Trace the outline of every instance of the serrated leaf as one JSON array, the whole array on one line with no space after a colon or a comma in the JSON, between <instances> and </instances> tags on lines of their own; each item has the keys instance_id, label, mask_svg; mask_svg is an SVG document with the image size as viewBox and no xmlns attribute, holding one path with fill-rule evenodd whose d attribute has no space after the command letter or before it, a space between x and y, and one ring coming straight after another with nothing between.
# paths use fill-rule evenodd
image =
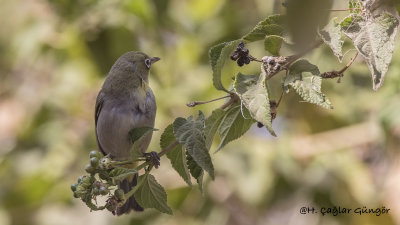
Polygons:
<instances>
[{"instance_id":1,"label":"serrated leaf","mask_svg":"<svg viewBox=\"0 0 400 225\"><path fill-rule=\"evenodd\" d=\"M190 176L188 168L186 162L186 155L184 150L181 144L178 144L177 146L172 149L167 153L166 154L167 157L170 161L172 166L189 186L191 186L192 185ZM161 149L163 149L167 147L171 144L176 140L173 131L173 126L171 123L164 131L160 139L160 145Z\"/></svg>"},{"instance_id":2,"label":"serrated leaf","mask_svg":"<svg viewBox=\"0 0 400 225\"><path fill-rule=\"evenodd\" d=\"M167 201L167 195L164 189L156 180L153 175L149 174L145 174L138 177L138 183L143 183L137 190L134 194L135 200L144 208L153 208L158 210L158 211L172 215L172 209L168 206Z\"/></svg>"},{"instance_id":3,"label":"serrated leaf","mask_svg":"<svg viewBox=\"0 0 400 225\"><path fill-rule=\"evenodd\" d=\"M267 35L264 40L264 49L272 54L272 55L277 56L279 55L279 52L281 48L282 44L284 40L281 36L275 35Z\"/></svg>"},{"instance_id":4,"label":"serrated leaf","mask_svg":"<svg viewBox=\"0 0 400 225\"><path fill-rule=\"evenodd\" d=\"M189 169L190 173L196 180L197 181L200 192L204 191L203 190L202 187L204 170L195 162L191 155L186 152L186 155L187 165Z\"/></svg>"},{"instance_id":5,"label":"serrated leaf","mask_svg":"<svg viewBox=\"0 0 400 225\"><path fill-rule=\"evenodd\" d=\"M376 18L370 17L364 18L360 16L352 14L344 19L341 24L343 33L352 40L354 45L358 51L366 60L372 76L373 85L373 89L376 90L382 86L386 72L391 61L395 45L395 36L396 36L399 23L398 19L389 13L384 12Z\"/></svg>"},{"instance_id":6,"label":"serrated leaf","mask_svg":"<svg viewBox=\"0 0 400 225\"><path fill-rule=\"evenodd\" d=\"M206 146L209 151L214 139L216 133L224 117L226 112L224 110L220 109L217 109L212 112L211 116L208 117L206 121L205 133L206 141Z\"/></svg>"},{"instance_id":7,"label":"serrated leaf","mask_svg":"<svg viewBox=\"0 0 400 225\"><path fill-rule=\"evenodd\" d=\"M109 174L109 176L113 178L114 183L119 182L137 173L137 170L128 168L118 167L119 168L114 168Z\"/></svg>"},{"instance_id":8,"label":"serrated leaf","mask_svg":"<svg viewBox=\"0 0 400 225\"><path fill-rule=\"evenodd\" d=\"M306 60L298 60L289 68L289 72L284 82L284 87L287 87L289 85L295 89L296 93L300 95L303 99L303 100L320 106L329 109L333 109L329 100L321 91L321 82L322 78L318 76L320 73L318 67L310 63ZM303 72L308 72L312 74L311 76L303 76Z\"/></svg>"},{"instance_id":9,"label":"serrated leaf","mask_svg":"<svg viewBox=\"0 0 400 225\"><path fill-rule=\"evenodd\" d=\"M158 130L151 127L138 127L140 128L135 128L130 131L129 134L130 137L133 143L133 147L132 148L130 151L131 158L132 160L136 160L137 158L142 156L143 154L140 150L139 146L141 142L142 139L150 132L152 132Z\"/></svg>"},{"instance_id":10,"label":"serrated leaf","mask_svg":"<svg viewBox=\"0 0 400 225\"><path fill-rule=\"evenodd\" d=\"M337 18L335 17L321 30L318 33L321 38L324 42L326 44L331 48L335 56L337 56L340 62L342 62L343 55L342 52L342 47L344 42L341 38L341 27L336 21Z\"/></svg>"},{"instance_id":11,"label":"serrated leaf","mask_svg":"<svg viewBox=\"0 0 400 225\"><path fill-rule=\"evenodd\" d=\"M223 85L221 79L222 74L222 70L226 60L227 60L234 50L238 45L241 40L234 40L236 41L226 42L222 43L212 47L209 52L209 58L213 73L213 84L216 89L219 90L223 91L228 92L224 86Z\"/></svg>"},{"instance_id":12,"label":"serrated leaf","mask_svg":"<svg viewBox=\"0 0 400 225\"><path fill-rule=\"evenodd\" d=\"M318 105L327 109L331 109L333 108L329 100L321 91L321 82L322 78L318 76L309 76L307 77L303 77L302 80L297 80L293 83L290 84L295 90L305 101Z\"/></svg>"},{"instance_id":13,"label":"serrated leaf","mask_svg":"<svg viewBox=\"0 0 400 225\"><path fill-rule=\"evenodd\" d=\"M271 15L264 20L260 22L254 27L252 31L247 34L242 38L246 43L251 42L252 42L264 39L266 35L275 35L282 36L283 31L284 31L283 27L285 19L285 15Z\"/></svg>"},{"instance_id":14,"label":"serrated leaf","mask_svg":"<svg viewBox=\"0 0 400 225\"><path fill-rule=\"evenodd\" d=\"M307 60L302 59L297 61L290 66L288 76L286 76L283 83L284 89L287 89L289 84L293 83L297 80L301 80L304 72L308 72L314 75L318 75L321 73L316 65L312 64Z\"/></svg>"},{"instance_id":15,"label":"serrated leaf","mask_svg":"<svg viewBox=\"0 0 400 225\"><path fill-rule=\"evenodd\" d=\"M203 169L208 172L210 176L214 179L214 168L211 159L210 155L206 146L206 142L204 134L205 123L205 119L203 114L200 110L196 121L189 117L188 119L181 118L177 118L174 122L173 127L175 137L178 142L184 146L187 151L193 158L196 163Z\"/></svg>"},{"instance_id":16,"label":"serrated leaf","mask_svg":"<svg viewBox=\"0 0 400 225\"><path fill-rule=\"evenodd\" d=\"M251 126L255 121L251 118L244 118L241 112L241 108L240 105L236 105L229 109L226 114L218 130L219 134L221 138L221 142L219 146L216 151L217 152L227 144L232 141L240 137L249 130ZM245 110L244 106L242 110Z\"/></svg>"},{"instance_id":17,"label":"serrated leaf","mask_svg":"<svg viewBox=\"0 0 400 225\"><path fill-rule=\"evenodd\" d=\"M273 131L272 124L272 119L270 110L270 106L267 87L265 83L266 73L264 70L263 65L261 65L261 70L262 72L260 76L237 74L234 84L234 88L236 93L237 93L245 107L247 108L250 113L251 117L257 121L263 124L271 134L271 135L276 136L275 132Z\"/></svg>"}]
</instances>

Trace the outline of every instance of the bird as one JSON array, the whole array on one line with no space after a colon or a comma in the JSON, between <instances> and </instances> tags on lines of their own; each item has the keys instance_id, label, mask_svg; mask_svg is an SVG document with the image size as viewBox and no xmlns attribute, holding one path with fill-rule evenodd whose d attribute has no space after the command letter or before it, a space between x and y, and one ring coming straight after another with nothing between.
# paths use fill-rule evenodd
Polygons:
<instances>
[{"instance_id":1,"label":"bird","mask_svg":"<svg viewBox=\"0 0 400 225\"><path fill-rule=\"evenodd\" d=\"M157 107L155 97L149 85L149 72L152 65L161 59L158 57L150 57L144 53L136 51L130 51L120 56L111 68L96 99L95 110L95 131L98 148L104 155L108 155L112 160L123 161L130 159L130 149L134 146L130 138L129 132L135 128L146 127L154 127L156 113ZM122 206L117 208L114 212L118 215L126 214L132 211L144 211L132 195ZM136 173L133 177L124 180L117 185L126 193L130 191L137 183L138 176ZM151 140L153 132L149 132L139 140L138 146L140 151L145 155ZM156 153L151 155L153 156L158 157Z\"/></svg>"}]
</instances>

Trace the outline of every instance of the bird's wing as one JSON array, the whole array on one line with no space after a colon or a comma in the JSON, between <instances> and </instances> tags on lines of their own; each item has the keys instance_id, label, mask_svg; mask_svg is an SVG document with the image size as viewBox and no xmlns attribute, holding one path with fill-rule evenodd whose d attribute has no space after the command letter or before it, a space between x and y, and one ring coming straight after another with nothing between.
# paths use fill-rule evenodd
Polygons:
<instances>
[{"instance_id":1,"label":"bird's wing","mask_svg":"<svg viewBox=\"0 0 400 225\"><path fill-rule=\"evenodd\" d=\"M96 100L95 111L95 130L96 138L100 152L101 151L105 156L106 154L101 146L101 145L98 138L97 129L97 123L101 110L103 106L104 100L104 94L101 90L98 95Z\"/></svg>"}]
</instances>

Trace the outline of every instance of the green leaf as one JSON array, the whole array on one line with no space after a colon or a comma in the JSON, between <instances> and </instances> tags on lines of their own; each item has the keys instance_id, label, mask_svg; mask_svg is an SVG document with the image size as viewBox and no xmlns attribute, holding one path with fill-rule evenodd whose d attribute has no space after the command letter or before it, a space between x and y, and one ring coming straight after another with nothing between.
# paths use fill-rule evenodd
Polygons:
<instances>
[{"instance_id":1,"label":"green leaf","mask_svg":"<svg viewBox=\"0 0 400 225\"><path fill-rule=\"evenodd\" d=\"M320 73L318 67L310 63L306 60L297 60L289 69L289 73L284 82L284 87L287 87L289 85L294 88L297 93L306 101L320 106L329 109L333 108L329 100L321 91L321 82L322 78L318 76ZM313 75L305 77L303 75L304 72L309 72Z\"/></svg>"},{"instance_id":2,"label":"green leaf","mask_svg":"<svg viewBox=\"0 0 400 225\"><path fill-rule=\"evenodd\" d=\"M250 129L251 125L255 122L253 119L249 118L244 118L241 112L241 108L240 105L236 105L229 109L226 114L220 126L218 131L221 138L221 142L219 146L216 151L217 152L227 144L232 141L240 137ZM242 109L245 110L245 108Z\"/></svg>"},{"instance_id":3,"label":"green leaf","mask_svg":"<svg viewBox=\"0 0 400 225\"><path fill-rule=\"evenodd\" d=\"M209 151L210 149L216 133L224 117L226 112L224 110L220 109L217 109L212 112L211 116L207 118L205 128L206 146Z\"/></svg>"},{"instance_id":4,"label":"green leaf","mask_svg":"<svg viewBox=\"0 0 400 225\"><path fill-rule=\"evenodd\" d=\"M204 171L194 160L192 156L186 152L187 165L189 169L190 173L197 181L199 188L200 192L204 191L203 190L202 187Z\"/></svg>"},{"instance_id":5,"label":"green leaf","mask_svg":"<svg viewBox=\"0 0 400 225\"><path fill-rule=\"evenodd\" d=\"M114 182L115 183L119 182L137 173L137 170L128 168L118 167L116 168L114 168L109 174L110 178L111 176Z\"/></svg>"},{"instance_id":6,"label":"green leaf","mask_svg":"<svg viewBox=\"0 0 400 225\"><path fill-rule=\"evenodd\" d=\"M331 48L333 52L338 58L341 63L342 61L343 56L342 51L342 47L344 42L341 38L341 27L336 21L337 18L335 17L321 30L318 32L320 37L324 42L326 44Z\"/></svg>"},{"instance_id":7,"label":"green leaf","mask_svg":"<svg viewBox=\"0 0 400 225\"><path fill-rule=\"evenodd\" d=\"M292 83L293 83L297 80L301 80L304 72L308 72L314 75L318 75L321 73L320 72L317 66L312 64L308 61L303 59L297 61L290 66L288 76L286 76L283 85L285 89Z\"/></svg>"},{"instance_id":8,"label":"green leaf","mask_svg":"<svg viewBox=\"0 0 400 225\"><path fill-rule=\"evenodd\" d=\"M143 184L138 188L134 194L135 200L144 208L154 208L161 212L166 213L172 215L172 209L168 206L167 201L167 195L164 189L156 180L153 175L147 173L138 177L138 182Z\"/></svg>"},{"instance_id":9,"label":"green leaf","mask_svg":"<svg viewBox=\"0 0 400 225\"><path fill-rule=\"evenodd\" d=\"M293 83L291 85L295 90L305 101L318 105L327 109L331 109L333 108L329 100L321 91L321 82L322 78L318 76L307 76L309 77L305 77L301 80L297 80Z\"/></svg>"},{"instance_id":10,"label":"green leaf","mask_svg":"<svg viewBox=\"0 0 400 225\"><path fill-rule=\"evenodd\" d=\"M302 59L300 59L291 65L289 74L300 74L304 72L309 72L313 74L314 75L319 75L320 73L320 72L317 66L313 64L312 65L309 61Z\"/></svg>"},{"instance_id":11,"label":"green leaf","mask_svg":"<svg viewBox=\"0 0 400 225\"><path fill-rule=\"evenodd\" d=\"M130 151L131 159L134 160L135 160L143 155L143 154L140 150L139 146L141 142L142 138L144 138L150 132L152 132L158 130L151 127L138 127L140 128L135 128L130 131L129 134L133 143L133 146L131 150Z\"/></svg>"},{"instance_id":12,"label":"green leaf","mask_svg":"<svg viewBox=\"0 0 400 225\"><path fill-rule=\"evenodd\" d=\"M353 9L349 11L352 13L359 13L362 6L359 0L349 0L349 9Z\"/></svg>"},{"instance_id":13,"label":"green leaf","mask_svg":"<svg viewBox=\"0 0 400 225\"><path fill-rule=\"evenodd\" d=\"M269 35L265 37L264 42L264 49L269 52L273 55L276 56L280 55L279 52L281 48L282 44L284 40L281 36L275 35Z\"/></svg>"},{"instance_id":14,"label":"green leaf","mask_svg":"<svg viewBox=\"0 0 400 225\"><path fill-rule=\"evenodd\" d=\"M276 136L275 132L273 131L272 124L272 120L271 116L269 99L268 95L268 91L265 83L266 73L263 68L263 65L261 65L261 70L262 72L260 76L249 75L244 75L240 73L236 76L234 84L235 93L236 92L240 98L242 102L249 111L252 118L259 122L263 124L271 134L271 135Z\"/></svg>"},{"instance_id":15,"label":"green leaf","mask_svg":"<svg viewBox=\"0 0 400 225\"><path fill-rule=\"evenodd\" d=\"M166 154L167 157L170 161L173 167L188 185L190 186L192 185L190 176L188 168L186 164L186 157L185 152L181 144L178 144L177 146L172 149L167 153ZM164 131L160 139L160 145L161 149L163 149L167 147L171 144L176 140L173 131L173 126L171 123Z\"/></svg>"},{"instance_id":16,"label":"green leaf","mask_svg":"<svg viewBox=\"0 0 400 225\"><path fill-rule=\"evenodd\" d=\"M184 146L187 151L193 158L196 163L203 169L208 172L210 176L214 179L214 168L211 159L210 155L206 146L206 142L204 134L205 120L203 113L200 110L197 118L195 121L191 116L187 119L181 118L177 118L174 122L174 134L177 141Z\"/></svg>"},{"instance_id":17,"label":"green leaf","mask_svg":"<svg viewBox=\"0 0 400 225\"><path fill-rule=\"evenodd\" d=\"M347 17L342 21L341 25L343 33L352 40L354 45L358 51L365 59L371 72L373 84L373 89L376 90L382 86L386 72L391 61L394 49L395 49L395 36L396 36L399 23L398 19L394 16L385 12L377 17L368 17L364 18L353 14Z\"/></svg>"},{"instance_id":18,"label":"green leaf","mask_svg":"<svg viewBox=\"0 0 400 225\"><path fill-rule=\"evenodd\" d=\"M129 134L133 143L134 143L149 132L151 131L155 131L159 130L151 127L138 127L140 128L135 128L130 131Z\"/></svg>"},{"instance_id":19,"label":"green leaf","mask_svg":"<svg viewBox=\"0 0 400 225\"><path fill-rule=\"evenodd\" d=\"M213 73L213 84L216 89L219 90L223 91L228 92L224 86L223 85L221 79L222 73L222 69L225 63L226 59L230 56L241 40L234 40L236 41L226 42L222 43L212 47L209 52L209 58Z\"/></svg>"},{"instance_id":20,"label":"green leaf","mask_svg":"<svg viewBox=\"0 0 400 225\"><path fill-rule=\"evenodd\" d=\"M251 42L252 42L264 39L267 35L273 35L282 36L283 32L284 31L283 26L285 22L285 16L281 15L271 15L264 20L260 22L254 27L252 31L247 34L242 38L246 43Z\"/></svg>"}]
</instances>

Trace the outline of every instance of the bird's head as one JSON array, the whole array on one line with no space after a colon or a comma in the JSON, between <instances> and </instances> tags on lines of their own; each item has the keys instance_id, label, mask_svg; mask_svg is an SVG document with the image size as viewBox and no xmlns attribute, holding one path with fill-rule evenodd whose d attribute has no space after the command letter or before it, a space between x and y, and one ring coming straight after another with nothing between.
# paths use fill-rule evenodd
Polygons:
<instances>
[{"instance_id":1,"label":"bird's head","mask_svg":"<svg viewBox=\"0 0 400 225\"><path fill-rule=\"evenodd\" d=\"M110 90L117 89L124 87L131 88L137 87L142 81L143 79L147 84L148 80L149 71L153 63L154 63L161 59L157 57L150 57L144 53L131 51L124 54L115 62L110 71L105 82L106 88Z\"/></svg>"}]
</instances>

